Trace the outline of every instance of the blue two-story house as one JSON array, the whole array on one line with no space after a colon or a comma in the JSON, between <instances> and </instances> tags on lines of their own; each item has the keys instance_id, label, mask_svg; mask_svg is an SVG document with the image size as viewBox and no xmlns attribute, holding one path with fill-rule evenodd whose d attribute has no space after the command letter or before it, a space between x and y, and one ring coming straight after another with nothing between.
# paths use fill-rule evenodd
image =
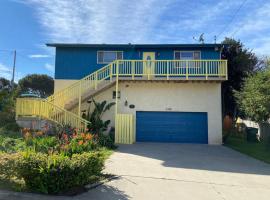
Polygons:
<instances>
[{"instance_id":1,"label":"blue two-story house","mask_svg":"<svg viewBox=\"0 0 270 200\"><path fill-rule=\"evenodd\" d=\"M111 120L110 127L115 127L115 139L117 143L150 142L169 142L194 143L221 144L222 140L221 86L221 82L227 80L227 61L221 59L222 44L216 44L66 44L52 43L47 46L56 48L55 67L55 94L48 98L48 102L64 109L59 116L66 122L78 124L78 119L73 119L75 114L79 119L87 109L92 98L98 101L116 102L115 107L104 114L103 118Z\"/></svg>"}]
</instances>

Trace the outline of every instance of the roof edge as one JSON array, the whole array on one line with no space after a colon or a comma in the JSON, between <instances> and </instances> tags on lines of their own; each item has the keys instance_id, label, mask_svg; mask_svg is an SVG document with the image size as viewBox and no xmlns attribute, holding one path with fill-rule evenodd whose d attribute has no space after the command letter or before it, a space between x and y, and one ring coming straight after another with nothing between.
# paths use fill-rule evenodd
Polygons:
<instances>
[{"instance_id":1,"label":"roof edge","mask_svg":"<svg viewBox=\"0 0 270 200\"><path fill-rule=\"evenodd\" d=\"M221 44L214 44L209 43L205 44L130 44L132 43L126 44L92 44L74 43L47 43L46 45L49 47L78 47L99 48L106 48L115 47L128 48L132 47L133 48L147 47L148 48L162 48L179 47L220 47L223 45Z\"/></svg>"}]
</instances>

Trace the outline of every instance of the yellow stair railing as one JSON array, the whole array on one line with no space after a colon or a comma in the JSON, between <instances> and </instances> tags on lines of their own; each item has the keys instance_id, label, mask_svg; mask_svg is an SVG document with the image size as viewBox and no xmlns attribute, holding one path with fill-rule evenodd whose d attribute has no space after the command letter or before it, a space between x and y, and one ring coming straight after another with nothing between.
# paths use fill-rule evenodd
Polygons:
<instances>
[{"instance_id":1,"label":"yellow stair railing","mask_svg":"<svg viewBox=\"0 0 270 200\"><path fill-rule=\"evenodd\" d=\"M91 89L97 89L98 85L104 80L108 79L112 80L112 70L116 62L112 62L91 74L72 84L68 87L55 93L47 98L48 101L60 107L65 108L63 107L67 104L66 103L73 99L78 99L80 105L82 93L83 94Z\"/></svg>"},{"instance_id":2,"label":"yellow stair railing","mask_svg":"<svg viewBox=\"0 0 270 200\"><path fill-rule=\"evenodd\" d=\"M67 124L78 129L80 131L85 132L87 128L87 126L90 122L73 113L68 111L53 104L43 99L33 98L17 98L16 103L16 120L20 117L35 117L49 120L62 125Z\"/></svg>"}]
</instances>

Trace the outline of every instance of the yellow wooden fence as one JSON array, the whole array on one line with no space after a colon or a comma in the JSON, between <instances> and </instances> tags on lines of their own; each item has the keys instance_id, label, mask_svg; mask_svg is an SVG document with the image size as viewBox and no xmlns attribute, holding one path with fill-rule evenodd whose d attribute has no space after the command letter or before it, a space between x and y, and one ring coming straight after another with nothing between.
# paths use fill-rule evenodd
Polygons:
<instances>
[{"instance_id":1,"label":"yellow wooden fence","mask_svg":"<svg viewBox=\"0 0 270 200\"><path fill-rule=\"evenodd\" d=\"M115 143L124 144L131 144L135 142L135 122L134 115L130 114L116 114L115 125Z\"/></svg>"}]
</instances>

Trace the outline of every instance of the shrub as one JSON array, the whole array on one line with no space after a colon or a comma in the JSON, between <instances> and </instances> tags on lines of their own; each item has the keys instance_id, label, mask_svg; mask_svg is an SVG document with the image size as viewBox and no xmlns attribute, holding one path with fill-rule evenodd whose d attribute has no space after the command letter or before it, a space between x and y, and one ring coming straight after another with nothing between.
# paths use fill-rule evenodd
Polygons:
<instances>
[{"instance_id":1,"label":"shrub","mask_svg":"<svg viewBox=\"0 0 270 200\"><path fill-rule=\"evenodd\" d=\"M0 130L0 135L4 136L5 137L16 138L14 139L18 138L22 138L22 134L18 131L13 131L3 130L1 127Z\"/></svg>"},{"instance_id":2,"label":"shrub","mask_svg":"<svg viewBox=\"0 0 270 200\"><path fill-rule=\"evenodd\" d=\"M17 139L1 136L0 137L0 151L6 152L9 153L14 153L18 151L25 150L26 148L26 146L23 140L21 139Z\"/></svg>"},{"instance_id":3,"label":"shrub","mask_svg":"<svg viewBox=\"0 0 270 200\"><path fill-rule=\"evenodd\" d=\"M45 153L51 152L55 151L58 147L58 142L56 138L54 137L35 137L37 138L33 138L31 144L32 142L32 145L35 151Z\"/></svg>"},{"instance_id":4,"label":"shrub","mask_svg":"<svg viewBox=\"0 0 270 200\"><path fill-rule=\"evenodd\" d=\"M8 123L1 127L1 131L8 131L19 132L20 130L20 129L19 125L15 122L12 122Z\"/></svg>"},{"instance_id":5,"label":"shrub","mask_svg":"<svg viewBox=\"0 0 270 200\"><path fill-rule=\"evenodd\" d=\"M115 149L116 147L114 143L114 141L110 135L99 134L97 138L98 144L98 145L102 147L106 147L110 149Z\"/></svg>"},{"instance_id":6,"label":"shrub","mask_svg":"<svg viewBox=\"0 0 270 200\"><path fill-rule=\"evenodd\" d=\"M104 157L100 152L93 153L89 153L75 154L70 157L62 155L50 155L39 153L28 152L23 155L22 159L17 160L18 166L15 168L18 170L18 174L19 178L23 178L25 182L27 188L32 191L40 192L44 193L53 194L61 192L74 187L81 186L86 184L90 181L93 176L99 176L104 165Z\"/></svg>"},{"instance_id":7,"label":"shrub","mask_svg":"<svg viewBox=\"0 0 270 200\"><path fill-rule=\"evenodd\" d=\"M16 168L17 164L16 162L20 159L21 155L22 154L16 153L11 154L7 153L0 153L0 174L3 178L8 179L12 178L17 176L17 170Z\"/></svg>"},{"instance_id":8,"label":"shrub","mask_svg":"<svg viewBox=\"0 0 270 200\"><path fill-rule=\"evenodd\" d=\"M14 123L15 121L15 114L11 112L0 112L0 127L2 127L9 123Z\"/></svg>"}]
</instances>

